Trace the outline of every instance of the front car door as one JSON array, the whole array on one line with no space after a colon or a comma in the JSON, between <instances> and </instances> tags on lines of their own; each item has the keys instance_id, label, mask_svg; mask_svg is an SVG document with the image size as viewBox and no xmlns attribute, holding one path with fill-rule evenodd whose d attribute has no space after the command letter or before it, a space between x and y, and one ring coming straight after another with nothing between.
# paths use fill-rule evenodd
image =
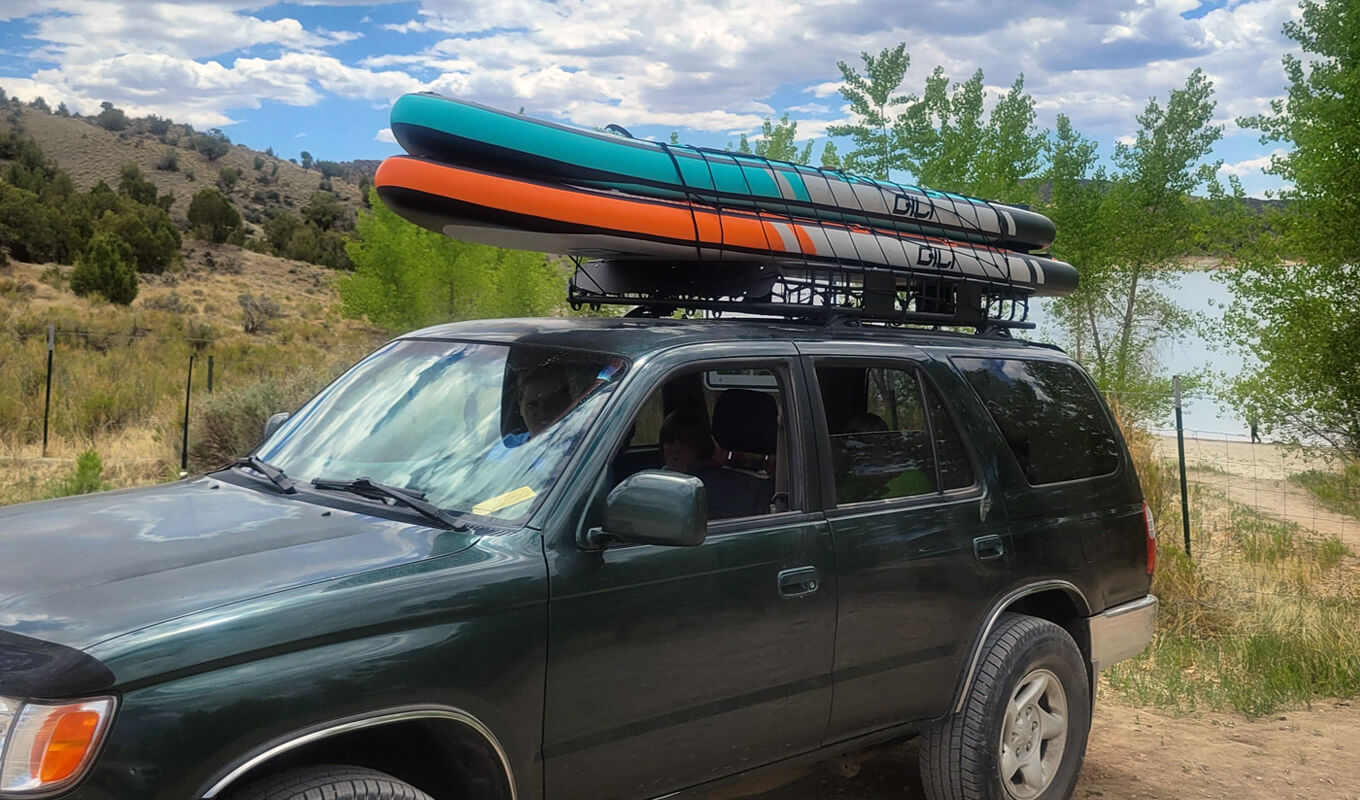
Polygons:
<instances>
[{"instance_id":1,"label":"front car door","mask_svg":"<svg viewBox=\"0 0 1360 800\"><path fill-rule=\"evenodd\" d=\"M834 561L828 525L817 512L817 493L808 491L809 400L793 346L785 343L746 343L738 349L719 344L673 351L639 367L606 423L603 442L611 442L592 460L594 484L579 525L599 526L603 493L619 479L615 465L639 462L638 453L627 448L628 440L656 440L637 431L657 416L654 397L684 397L688 393L662 390L692 384L695 370L704 370L709 401L726 389L706 373L752 378L776 393L784 427L770 477L785 467L789 502L772 502L768 513L710 522L706 542L692 548L628 545L593 551L578 546L577 527L551 530L545 538L551 587L549 648L544 739L546 796L555 800L599 800L652 797L815 749L821 741L830 707L836 600Z\"/></svg>"},{"instance_id":2,"label":"front car door","mask_svg":"<svg viewBox=\"0 0 1360 800\"><path fill-rule=\"evenodd\" d=\"M980 469L956 410L944 400L961 387L947 382L951 375L918 350L902 344L838 343L833 347L802 345L818 388L813 392L819 440L828 452L823 493L835 545L839 582L839 603L834 674L835 688L828 743L943 714L951 703L950 693L965 662L971 637L1004 575L1009 558L1006 520L988 491L989 476Z\"/></svg>"}]
</instances>

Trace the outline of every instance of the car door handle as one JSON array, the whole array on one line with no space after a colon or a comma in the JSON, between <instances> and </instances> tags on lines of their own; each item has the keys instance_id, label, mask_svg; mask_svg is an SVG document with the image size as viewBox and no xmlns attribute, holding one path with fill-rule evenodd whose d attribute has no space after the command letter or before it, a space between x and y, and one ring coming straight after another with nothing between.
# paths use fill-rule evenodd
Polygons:
<instances>
[{"instance_id":1,"label":"car door handle","mask_svg":"<svg viewBox=\"0 0 1360 800\"><path fill-rule=\"evenodd\" d=\"M1004 554L1004 545L1002 539L998 536L986 536L973 539L973 546L975 557L979 560L991 560L999 558Z\"/></svg>"},{"instance_id":2,"label":"car door handle","mask_svg":"<svg viewBox=\"0 0 1360 800\"><path fill-rule=\"evenodd\" d=\"M783 570L778 575L778 586L780 595L786 599L791 599L803 597L813 594L819 589L821 584L819 569L810 566Z\"/></svg>"}]
</instances>

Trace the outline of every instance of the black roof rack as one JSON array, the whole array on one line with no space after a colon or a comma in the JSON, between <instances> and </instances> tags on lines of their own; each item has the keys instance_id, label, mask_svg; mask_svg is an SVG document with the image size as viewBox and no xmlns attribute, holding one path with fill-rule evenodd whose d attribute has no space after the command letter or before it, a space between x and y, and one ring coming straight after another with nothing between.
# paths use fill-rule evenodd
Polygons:
<instances>
[{"instance_id":1,"label":"black roof rack","mask_svg":"<svg viewBox=\"0 0 1360 800\"><path fill-rule=\"evenodd\" d=\"M961 276L897 271L842 264L779 264L759 261L681 262L610 260L578 261L567 292L572 308L624 305L635 307L629 317L668 317L676 312L751 315L822 324L874 324L972 328L983 334L1003 334L1013 329L1032 329L1036 325L1028 320L1028 303L1032 292L1016 285L972 279Z\"/></svg>"}]
</instances>

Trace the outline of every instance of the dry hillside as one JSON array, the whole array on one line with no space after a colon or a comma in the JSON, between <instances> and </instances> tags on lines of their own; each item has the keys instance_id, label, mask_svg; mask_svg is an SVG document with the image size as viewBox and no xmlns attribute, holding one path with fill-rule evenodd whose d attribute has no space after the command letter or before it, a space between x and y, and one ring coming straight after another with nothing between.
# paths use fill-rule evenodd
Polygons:
<instances>
[{"instance_id":1,"label":"dry hillside","mask_svg":"<svg viewBox=\"0 0 1360 800\"><path fill-rule=\"evenodd\" d=\"M234 143L226 154L212 162L191 148L182 126L173 126L167 139L178 144L166 144L150 133L138 133L132 128L116 133L101 128L94 117L65 117L31 108L12 106L0 119L0 130L21 130L37 142L47 157L70 174L80 190L87 190L101 180L116 189L121 168L128 163L138 164L160 192L173 192L177 198L170 211L177 222L184 224L190 197L202 187L216 185L223 167L239 168L241 175L228 197L248 220L259 222L271 209L282 208L296 213L321 186L324 178L316 169L308 170L282 159ZM339 177L330 179L331 189L343 202L357 208L360 204L360 190L356 184ZM171 171L156 168L168 151L175 151L179 170Z\"/></svg>"}]
</instances>

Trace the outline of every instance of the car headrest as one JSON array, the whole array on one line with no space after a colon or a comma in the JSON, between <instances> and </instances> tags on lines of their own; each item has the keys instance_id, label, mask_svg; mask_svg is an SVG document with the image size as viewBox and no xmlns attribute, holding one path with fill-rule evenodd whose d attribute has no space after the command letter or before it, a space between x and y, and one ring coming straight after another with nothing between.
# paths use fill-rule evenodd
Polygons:
<instances>
[{"instance_id":1,"label":"car headrest","mask_svg":"<svg viewBox=\"0 0 1360 800\"><path fill-rule=\"evenodd\" d=\"M719 396L713 413L712 424L712 436L720 446L726 450L767 456L775 453L777 438L777 403L770 394L746 389L728 389Z\"/></svg>"}]
</instances>

